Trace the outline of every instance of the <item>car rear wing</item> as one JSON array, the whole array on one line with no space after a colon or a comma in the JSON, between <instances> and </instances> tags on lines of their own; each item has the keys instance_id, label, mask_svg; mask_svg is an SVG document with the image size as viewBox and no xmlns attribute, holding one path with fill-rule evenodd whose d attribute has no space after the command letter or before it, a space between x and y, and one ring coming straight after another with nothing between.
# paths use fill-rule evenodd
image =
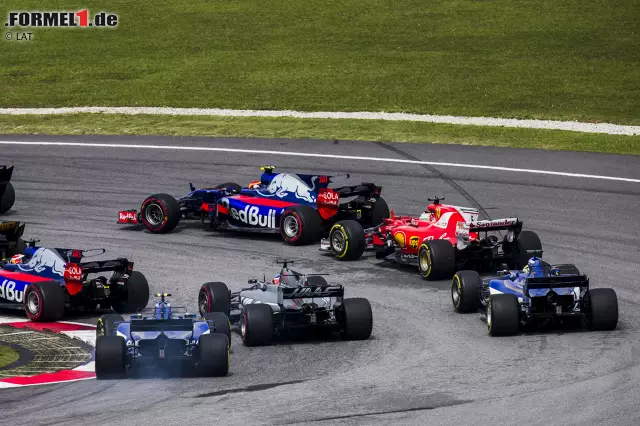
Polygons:
<instances>
[{"instance_id":1,"label":"car rear wing","mask_svg":"<svg viewBox=\"0 0 640 426\"><path fill-rule=\"evenodd\" d=\"M577 287L589 289L589 278L585 275L574 275L572 276L554 276L534 278L527 278L527 281L524 287L525 292L528 296L528 290L539 289L569 288Z\"/></svg>"},{"instance_id":2,"label":"car rear wing","mask_svg":"<svg viewBox=\"0 0 640 426\"><path fill-rule=\"evenodd\" d=\"M130 332L151 332L155 331L157 332L180 331L193 331L193 320L191 319L132 319L130 323Z\"/></svg>"},{"instance_id":3,"label":"car rear wing","mask_svg":"<svg viewBox=\"0 0 640 426\"><path fill-rule=\"evenodd\" d=\"M14 167L13 166L9 167L8 167L4 165L0 167L0 197L4 194L7 184L10 182L12 175Z\"/></svg>"},{"instance_id":4,"label":"car rear wing","mask_svg":"<svg viewBox=\"0 0 640 426\"><path fill-rule=\"evenodd\" d=\"M278 293L278 303L281 305L284 299L315 298L342 298L344 295L344 287L340 285L334 285L332 286L314 286L292 287L280 287Z\"/></svg>"},{"instance_id":5,"label":"car rear wing","mask_svg":"<svg viewBox=\"0 0 640 426\"><path fill-rule=\"evenodd\" d=\"M501 230L512 230L518 233L521 231L523 223L518 218L512 217L513 218L508 218L488 220L480 220L475 223L470 225L469 232L481 232Z\"/></svg>"},{"instance_id":6,"label":"car rear wing","mask_svg":"<svg viewBox=\"0 0 640 426\"><path fill-rule=\"evenodd\" d=\"M372 183L360 183L362 184L351 186L345 186L337 188L330 188L335 192L341 197L363 196L375 198L379 198L381 193L382 187L376 185Z\"/></svg>"},{"instance_id":7,"label":"car rear wing","mask_svg":"<svg viewBox=\"0 0 640 426\"><path fill-rule=\"evenodd\" d=\"M19 240L22 236L24 232L25 224L21 225L19 221L11 221L7 222L0 222L0 236L4 236L7 241L14 242Z\"/></svg>"},{"instance_id":8,"label":"car rear wing","mask_svg":"<svg viewBox=\"0 0 640 426\"><path fill-rule=\"evenodd\" d=\"M82 268L83 272L90 273L96 273L110 271L118 271L120 272L125 271L132 272L134 263L129 261L125 258L118 258L114 260L97 261L80 263L79 266Z\"/></svg>"}]
</instances>

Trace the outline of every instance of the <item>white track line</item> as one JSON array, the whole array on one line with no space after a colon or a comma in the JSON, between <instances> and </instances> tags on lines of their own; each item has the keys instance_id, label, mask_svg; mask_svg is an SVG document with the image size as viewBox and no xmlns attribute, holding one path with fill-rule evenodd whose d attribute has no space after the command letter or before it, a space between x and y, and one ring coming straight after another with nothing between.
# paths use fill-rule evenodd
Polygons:
<instances>
[{"instance_id":1,"label":"white track line","mask_svg":"<svg viewBox=\"0 0 640 426\"><path fill-rule=\"evenodd\" d=\"M11 115L53 115L83 113L93 113L135 115L175 115L202 116L253 117L282 117L320 119L351 119L422 122L449 124L544 129L624 135L640 135L640 126L622 125L606 123L590 123L571 121L541 120L480 117L446 116L402 113L370 112L309 112L285 110L241 110L210 108L134 107L64 107L60 108L0 108L0 114Z\"/></svg>"},{"instance_id":2,"label":"white track line","mask_svg":"<svg viewBox=\"0 0 640 426\"><path fill-rule=\"evenodd\" d=\"M46 141L0 141L0 145L52 146L130 149L155 150L201 151L210 152L226 152L255 155L256 154L327 158L395 163L415 164L436 166L455 167L536 174L595 179L640 183L640 179L563 172L482 165L427 161L391 158L326 154L314 153L306 153L282 151L226 148L164 145L151 145L103 143L60 142Z\"/></svg>"}]
</instances>

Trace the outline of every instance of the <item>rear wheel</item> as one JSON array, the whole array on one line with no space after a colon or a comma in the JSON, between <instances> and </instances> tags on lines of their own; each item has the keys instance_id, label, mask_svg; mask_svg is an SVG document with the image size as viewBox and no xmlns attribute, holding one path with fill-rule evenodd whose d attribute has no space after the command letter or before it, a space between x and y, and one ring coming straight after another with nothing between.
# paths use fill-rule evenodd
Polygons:
<instances>
[{"instance_id":1,"label":"rear wheel","mask_svg":"<svg viewBox=\"0 0 640 426\"><path fill-rule=\"evenodd\" d=\"M366 244L364 231L360 223L354 220L345 220L334 224L329 233L329 237L330 249L334 256L339 260L354 260L361 257L365 250Z\"/></svg>"},{"instance_id":2,"label":"rear wheel","mask_svg":"<svg viewBox=\"0 0 640 426\"><path fill-rule=\"evenodd\" d=\"M609 288L598 288L588 290L584 297L583 310L587 321L587 325L590 330L598 331L613 330L617 327L618 317L618 307L617 296L614 290Z\"/></svg>"},{"instance_id":3,"label":"rear wheel","mask_svg":"<svg viewBox=\"0 0 640 426\"><path fill-rule=\"evenodd\" d=\"M11 209L14 204L15 200L15 191L10 181L6 186L4 193L0 198L0 214L5 213Z\"/></svg>"},{"instance_id":4,"label":"rear wheel","mask_svg":"<svg viewBox=\"0 0 640 426\"><path fill-rule=\"evenodd\" d=\"M459 313L468 313L477 312L479 305L479 290L483 284L480 275L474 271L459 271L453 276L451 292L454 310Z\"/></svg>"},{"instance_id":5,"label":"rear wheel","mask_svg":"<svg viewBox=\"0 0 640 426\"><path fill-rule=\"evenodd\" d=\"M273 311L270 305L264 304L251 304L245 306L243 310L243 317L241 325L241 332L243 343L247 346L261 346L271 344L273 339Z\"/></svg>"},{"instance_id":6,"label":"rear wheel","mask_svg":"<svg viewBox=\"0 0 640 426\"><path fill-rule=\"evenodd\" d=\"M280 233L286 243L293 245L301 245L310 244L319 240L324 229L322 219L316 209L306 205L289 207L281 214L280 225Z\"/></svg>"},{"instance_id":7,"label":"rear wheel","mask_svg":"<svg viewBox=\"0 0 640 426\"><path fill-rule=\"evenodd\" d=\"M387 202L381 197L373 204L371 212L371 221L370 226L377 226L381 224L385 218L389 218L390 212Z\"/></svg>"},{"instance_id":8,"label":"rear wheel","mask_svg":"<svg viewBox=\"0 0 640 426\"><path fill-rule=\"evenodd\" d=\"M125 288L126 286L125 292L119 295L120 298L113 302L112 301L112 306L115 311L121 314L126 313L134 313L141 309L145 308L149 299L149 286L145 276L141 273L137 271L133 271L126 283Z\"/></svg>"},{"instance_id":9,"label":"rear wheel","mask_svg":"<svg viewBox=\"0 0 640 426\"><path fill-rule=\"evenodd\" d=\"M212 377L222 377L227 375L229 371L230 358L229 349L229 344L226 335L219 333L201 335L198 344L198 368L203 376Z\"/></svg>"},{"instance_id":10,"label":"rear wheel","mask_svg":"<svg viewBox=\"0 0 640 426\"><path fill-rule=\"evenodd\" d=\"M230 315L231 301L231 294L226 284L222 282L210 282L202 285L198 295L198 299L199 311L202 316L208 319L211 312L219 312L224 314L228 317Z\"/></svg>"},{"instance_id":11,"label":"rear wheel","mask_svg":"<svg viewBox=\"0 0 640 426\"><path fill-rule=\"evenodd\" d=\"M175 228L179 222L182 216L179 203L173 196L161 193L152 195L146 198L142 204L140 211L140 217L142 222L151 233L165 233L169 232Z\"/></svg>"},{"instance_id":12,"label":"rear wheel","mask_svg":"<svg viewBox=\"0 0 640 426\"><path fill-rule=\"evenodd\" d=\"M60 320L64 316L65 291L59 282L55 281L47 281L30 284L24 293L24 302L25 310L28 316L32 321L43 322Z\"/></svg>"},{"instance_id":13,"label":"rear wheel","mask_svg":"<svg viewBox=\"0 0 640 426\"><path fill-rule=\"evenodd\" d=\"M96 329L96 338L102 336L116 336L117 326L113 323L125 321L121 315L115 314L107 314L100 317L97 322Z\"/></svg>"},{"instance_id":14,"label":"rear wheel","mask_svg":"<svg viewBox=\"0 0 640 426\"><path fill-rule=\"evenodd\" d=\"M519 324L519 303L517 297L512 294L499 294L490 296L487 306L487 320L488 334L491 336L503 336L514 335L518 332Z\"/></svg>"},{"instance_id":15,"label":"rear wheel","mask_svg":"<svg viewBox=\"0 0 640 426\"><path fill-rule=\"evenodd\" d=\"M348 298L343 300L340 310L341 334L343 339L348 340L365 340L369 338L372 332L373 323L371 306L369 302L366 298Z\"/></svg>"},{"instance_id":16,"label":"rear wheel","mask_svg":"<svg viewBox=\"0 0 640 426\"><path fill-rule=\"evenodd\" d=\"M117 336L98 336L96 340L95 361L95 371L97 380L106 379L120 379L125 377L126 373L126 352L125 339Z\"/></svg>"},{"instance_id":17,"label":"rear wheel","mask_svg":"<svg viewBox=\"0 0 640 426\"><path fill-rule=\"evenodd\" d=\"M418 268L421 275L428 280L434 280L451 278L455 271L455 249L451 243L447 240L433 240L422 243L418 252Z\"/></svg>"},{"instance_id":18,"label":"rear wheel","mask_svg":"<svg viewBox=\"0 0 640 426\"><path fill-rule=\"evenodd\" d=\"M517 240L516 249L516 269L521 269L528 264L528 260L534 255L529 251L535 251L542 252L542 245L538 235L534 232L530 231L521 231ZM543 255L538 254L538 258Z\"/></svg>"},{"instance_id":19,"label":"rear wheel","mask_svg":"<svg viewBox=\"0 0 640 426\"><path fill-rule=\"evenodd\" d=\"M206 314L206 320L214 325L211 330L212 334L213 332L226 335L228 339L228 344L231 345L231 325L228 316L221 312L213 312Z\"/></svg>"}]
</instances>

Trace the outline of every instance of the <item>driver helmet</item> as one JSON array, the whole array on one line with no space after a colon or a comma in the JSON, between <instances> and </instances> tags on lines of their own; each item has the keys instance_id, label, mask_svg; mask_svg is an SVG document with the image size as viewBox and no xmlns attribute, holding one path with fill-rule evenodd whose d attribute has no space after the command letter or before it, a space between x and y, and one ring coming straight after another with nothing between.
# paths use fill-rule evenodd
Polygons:
<instances>
[{"instance_id":1,"label":"driver helmet","mask_svg":"<svg viewBox=\"0 0 640 426\"><path fill-rule=\"evenodd\" d=\"M17 254L13 256L12 256L9 261L10 264L22 264L25 256L22 254Z\"/></svg>"},{"instance_id":2,"label":"driver helmet","mask_svg":"<svg viewBox=\"0 0 640 426\"><path fill-rule=\"evenodd\" d=\"M543 263L541 259L536 257L531 257L523 270L523 271L529 273L531 277L535 278L536 277L543 277L544 275Z\"/></svg>"},{"instance_id":3,"label":"driver helmet","mask_svg":"<svg viewBox=\"0 0 640 426\"><path fill-rule=\"evenodd\" d=\"M172 311L170 303L157 302L155 306L154 314L154 318L157 319L170 319Z\"/></svg>"},{"instance_id":4,"label":"driver helmet","mask_svg":"<svg viewBox=\"0 0 640 426\"><path fill-rule=\"evenodd\" d=\"M274 283L272 284L279 285L280 283L280 274L276 274L278 275L275 275L272 282Z\"/></svg>"},{"instance_id":5,"label":"driver helmet","mask_svg":"<svg viewBox=\"0 0 640 426\"><path fill-rule=\"evenodd\" d=\"M248 186L248 189L257 189L260 187L261 183L261 181L260 180L256 180L251 182L250 182Z\"/></svg>"},{"instance_id":6,"label":"driver helmet","mask_svg":"<svg viewBox=\"0 0 640 426\"><path fill-rule=\"evenodd\" d=\"M434 210L432 206L427 206L426 210L421 214L419 219L422 220L433 221L435 217L434 212Z\"/></svg>"}]
</instances>

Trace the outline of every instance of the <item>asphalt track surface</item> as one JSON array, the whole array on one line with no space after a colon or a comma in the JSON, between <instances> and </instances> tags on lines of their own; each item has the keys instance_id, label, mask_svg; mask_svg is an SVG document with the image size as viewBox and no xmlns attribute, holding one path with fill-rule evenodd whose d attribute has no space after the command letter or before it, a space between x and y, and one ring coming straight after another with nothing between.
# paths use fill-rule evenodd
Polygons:
<instances>
[{"instance_id":1,"label":"asphalt track surface","mask_svg":"<svg viewBox=\"0 0 640 426\"><path fill-rule=\"evenodd\" d=\"M330 273L329 282L345 283L347 296L367 296L374 310L374 336L365 342L320 341L284 342L270 347L246 348L235 333L233 337L230 376L223 378L141 378L118 381L90 381L0 391L3 416L14 425L87 424L247 424L478 424L640 424L639 400L640 354L638 275L640 220L640 184L633 183L486 170L330 159L190 151L3 145L0 162L15 164L16 205L8 218L28 222L26 235L40 238L43 244L83 248L104 247L112 257L129 256L148 278L153 291L171 291L175 303L195 311L199 284L220 279L236 290L252 278L276 273L275 256L295 257L297 270ZM118 208L137 208L146 195L159 191L181 196L188 191L188 182L203 185L233 181L244 184L256 177L262 164L275 164L282 170L317 173L352 173L351 182L370 181L383 185L383 195L397 213L419 214L431 195L445 196L447 203L469 206L478 204L493 218L517 216L541 236L547 261L573 263L590 276L593 287L614 287L620 303L620 323L614 332L558 330L522 334L505 338L489 338L480 314L458 315L452 311L448 281L431 283L422 280L412 268L391 267L371 258L353 262L339 262L318 252L318 247L289 248L275 238L203 231L199 223L183 226L167 236L119 227L115 222ZM484 164L640 178L640 157L457 146L353 142L188 138L58 137L54 140L207 146L284 150ZM26 137L22 140L53 140L45 137Z\"/></svg>"}]
</instances>

